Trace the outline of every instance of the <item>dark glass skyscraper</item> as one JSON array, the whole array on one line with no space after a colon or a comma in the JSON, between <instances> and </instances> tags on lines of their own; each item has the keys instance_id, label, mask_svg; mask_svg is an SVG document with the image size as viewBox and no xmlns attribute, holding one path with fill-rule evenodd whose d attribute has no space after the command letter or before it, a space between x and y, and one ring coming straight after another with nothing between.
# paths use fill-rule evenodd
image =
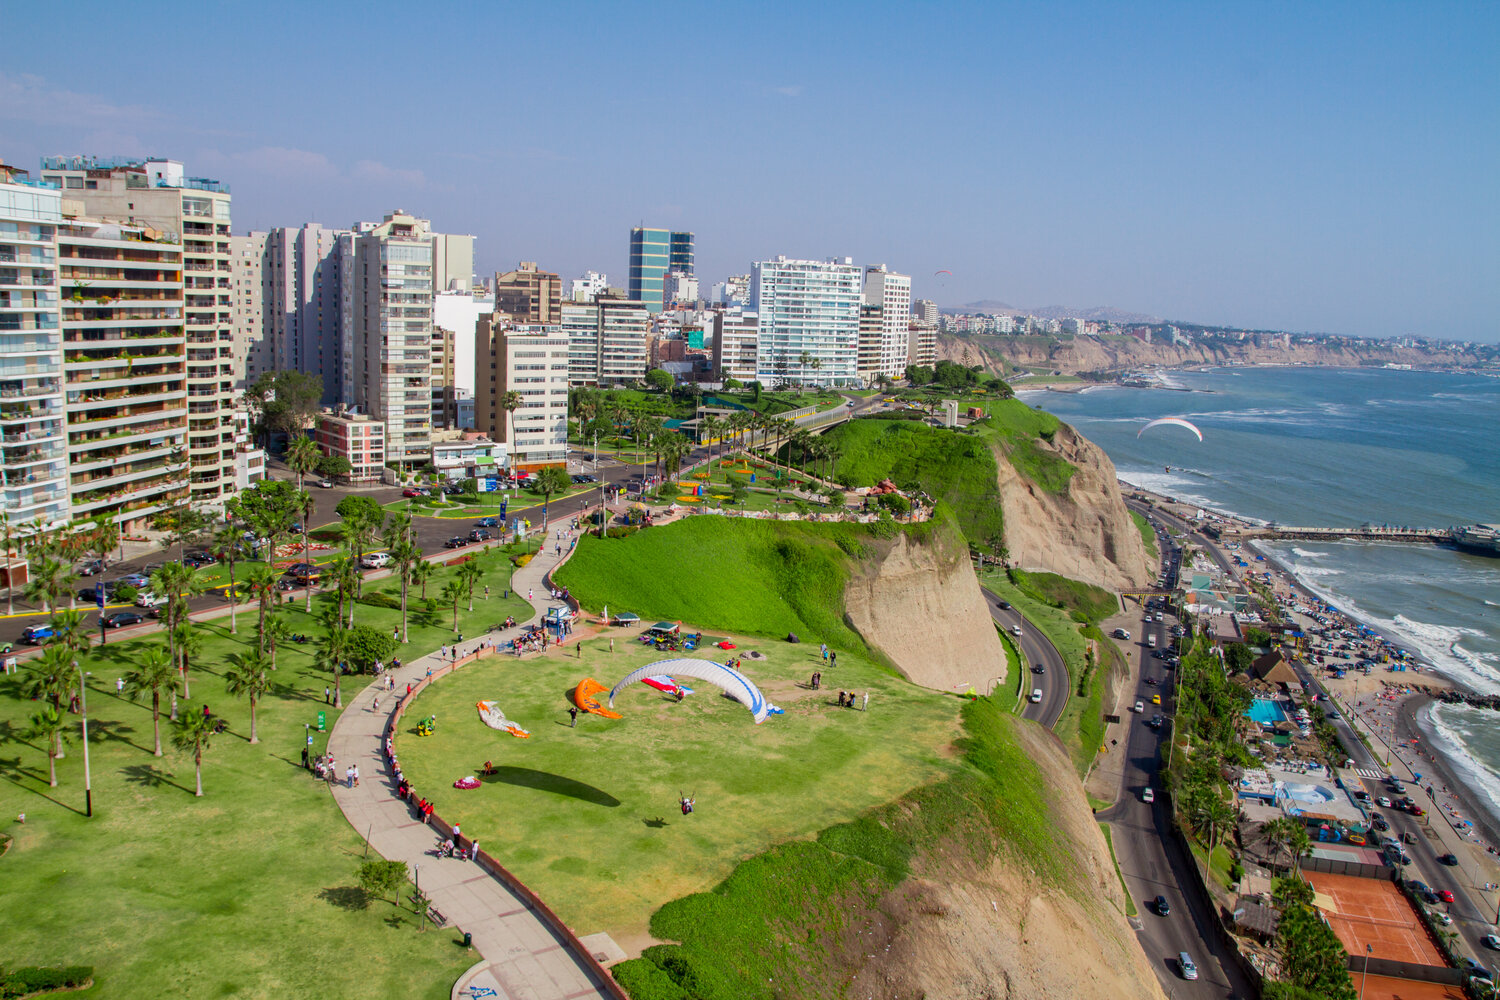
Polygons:
<instances>
[{"instance_id":1,"label":"dark glass skyscraper","mask_svg":"<svg viewBox=\"0 0 1500 1000\"><path fill-rule=\"evenodd\" d=\"M631 232L628 274L628 292L630 299L645 303L652 314L663 309L664 276L669 270L694 275L694 234L690 232L674 232L663 229L633 228Z\"/></svg>"}]
</instances>

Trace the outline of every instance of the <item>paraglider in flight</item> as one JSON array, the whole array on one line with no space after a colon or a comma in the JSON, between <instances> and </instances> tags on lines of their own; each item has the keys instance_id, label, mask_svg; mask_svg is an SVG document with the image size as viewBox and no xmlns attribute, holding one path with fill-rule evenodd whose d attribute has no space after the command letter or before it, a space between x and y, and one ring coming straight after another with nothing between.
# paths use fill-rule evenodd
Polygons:
<instances>
[{"instance_id":1,"label":"paraglider in flight","mask_svg":"<svg viewBox=\"0 0 1500 1000\"><path fill-rule=\"evenodd\" d=\"M1146 430L1163 425L1171 425L1183 427L1192 432L1201 443L1203 439L1203 434L1195 425L1180 417L1163 417L1152 420L1143 426L1138 433L1138 439Z\"/></svg>"},{"instance_id":2,"label":"paraglider in flight","mask_svg":"<svg viewBox=\"0 0 1500 1000\"><path fill-rule=\"evenodd\" d=\"M609 693L609 703L612 708L615 699L623 689L634 683L665 674L695 677L720 688L751 711L757 724L763 722L767 715L780 711L769 703L755 685L739 671L709 660L683 658L655 662L636 669L625 676Z\"/></svg>"},{"instance_id":3,"label":"paraglider in flight","mask_svg":"<svg viewBox=\"0 0 1500 1000\"><path fill-rule=\"evenodd\" d=\"M934 272L934 277L941 275L947 275L951 276L952 274L951 270L942 269Z\"/></svg>"}]
</instances>

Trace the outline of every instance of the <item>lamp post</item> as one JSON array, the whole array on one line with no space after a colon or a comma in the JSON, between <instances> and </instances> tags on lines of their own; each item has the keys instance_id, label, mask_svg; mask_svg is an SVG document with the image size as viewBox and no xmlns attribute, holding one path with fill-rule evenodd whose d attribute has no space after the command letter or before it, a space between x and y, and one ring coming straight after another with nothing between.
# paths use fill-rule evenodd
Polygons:
<instances>
[{"instance_id":1,"label":"lamp post","mask_svg":"<svg viewBox=\"0 0 1500 1000\"><path fill-rule=\"evenodd\" d=\"M1360 1000L1363 1000L1365 986L1367 979L1368 967L1368 963L1372 950L1372 945L1367 943L1366 945L1360 989Z\"/></svg>"},{"instance_id":2,"label":"lamp post","mask_svg":"<svg viewBox=\"0 0 1500 1000\"><path fill-rule=\"evenodd\" d=\"M86 698L86 675L82 670L78 661L74 659L72 663L73 668L78 671L80 680L80 705L85 777L86 803L86 817L92 817L92 804L91 779L89 755Z\"/></svg>"},{"instance_id":3,"label":"lamp post","mask_svg":"<svg viewBox=\"0 0 1500 1000\"><path fill-rule=\"evenodd\" d=\"M419 932L424 929L425 923L425 915L426 907L422 905L421 899L420 880L420 864L414 864L413 869L417 900L416 901L419 913Z\"/></svg>"}]
</instances>

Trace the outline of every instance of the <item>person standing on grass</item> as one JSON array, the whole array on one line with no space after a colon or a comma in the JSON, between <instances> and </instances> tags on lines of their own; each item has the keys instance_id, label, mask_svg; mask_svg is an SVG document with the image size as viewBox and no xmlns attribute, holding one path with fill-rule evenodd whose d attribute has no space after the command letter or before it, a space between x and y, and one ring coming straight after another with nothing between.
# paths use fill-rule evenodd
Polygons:
<instances>
[{"instance_id":1,"label":"person standing on grass","mask_svg":"<svg viewBox=\"0 0 1500 1000\"><path fill-rule=\"evenodd\" d=\"M863 695L862 707L862 711L867 711L868 707L869 697L869 693L867 690Z\"/></svg>"},{"instance_id":2,"label":"person standing on grass","mask_svg":"<svg viewBox=\"0 0 1500 1000\"><path fill-rule=\"evenodd\" d=\"M570 706L569 710L570 720L570 728L576 728L576 725L578 710L576 706Z\"/></svg>"},{"instance_id":3,"label":"person standing on grass","mask_svg":"<svg viewBox=\"0 0 1500 1000\"><path fill-rule=\"evenodd\" d=\"M821 657L824 661L828 661L829 651L826 643L820 643L820 653Z\"/></svg>"},{"instance_id":4,"label":"person standing on grass","mask_svg":"<svg viewBox=\"0 0 1500 1000\"><path fill-rule=\"evenodd\" d=\"M829 665L832 669L832 667L836 666L836 651L830 651L829 656Z\"/></svg>"}]
</instances>

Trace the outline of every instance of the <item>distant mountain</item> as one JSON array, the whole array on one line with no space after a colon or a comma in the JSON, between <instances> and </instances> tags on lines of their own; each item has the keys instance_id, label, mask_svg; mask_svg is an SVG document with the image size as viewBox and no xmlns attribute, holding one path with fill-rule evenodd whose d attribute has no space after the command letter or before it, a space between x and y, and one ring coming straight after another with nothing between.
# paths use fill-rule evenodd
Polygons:
<instances>
[{"instance_id":1,"label":"distant mountain","mask_svg":"<svg viewBox=\"0 0 1500 1000\"><path fill-rule=\"evenodd\" d=\"M1018 308L996 300L982 300L955 307L944 307L940 311L948 314L979 313L994 315L1030 315L1042 318L1062 319L1072 317L1104 322L1154 324L1164 322L1161 318L1153 315L1131 312L1110 306L1100 306L1085 308L1062 306L1051 306L1032 308Z\"/></svg>"}]
</instances>

